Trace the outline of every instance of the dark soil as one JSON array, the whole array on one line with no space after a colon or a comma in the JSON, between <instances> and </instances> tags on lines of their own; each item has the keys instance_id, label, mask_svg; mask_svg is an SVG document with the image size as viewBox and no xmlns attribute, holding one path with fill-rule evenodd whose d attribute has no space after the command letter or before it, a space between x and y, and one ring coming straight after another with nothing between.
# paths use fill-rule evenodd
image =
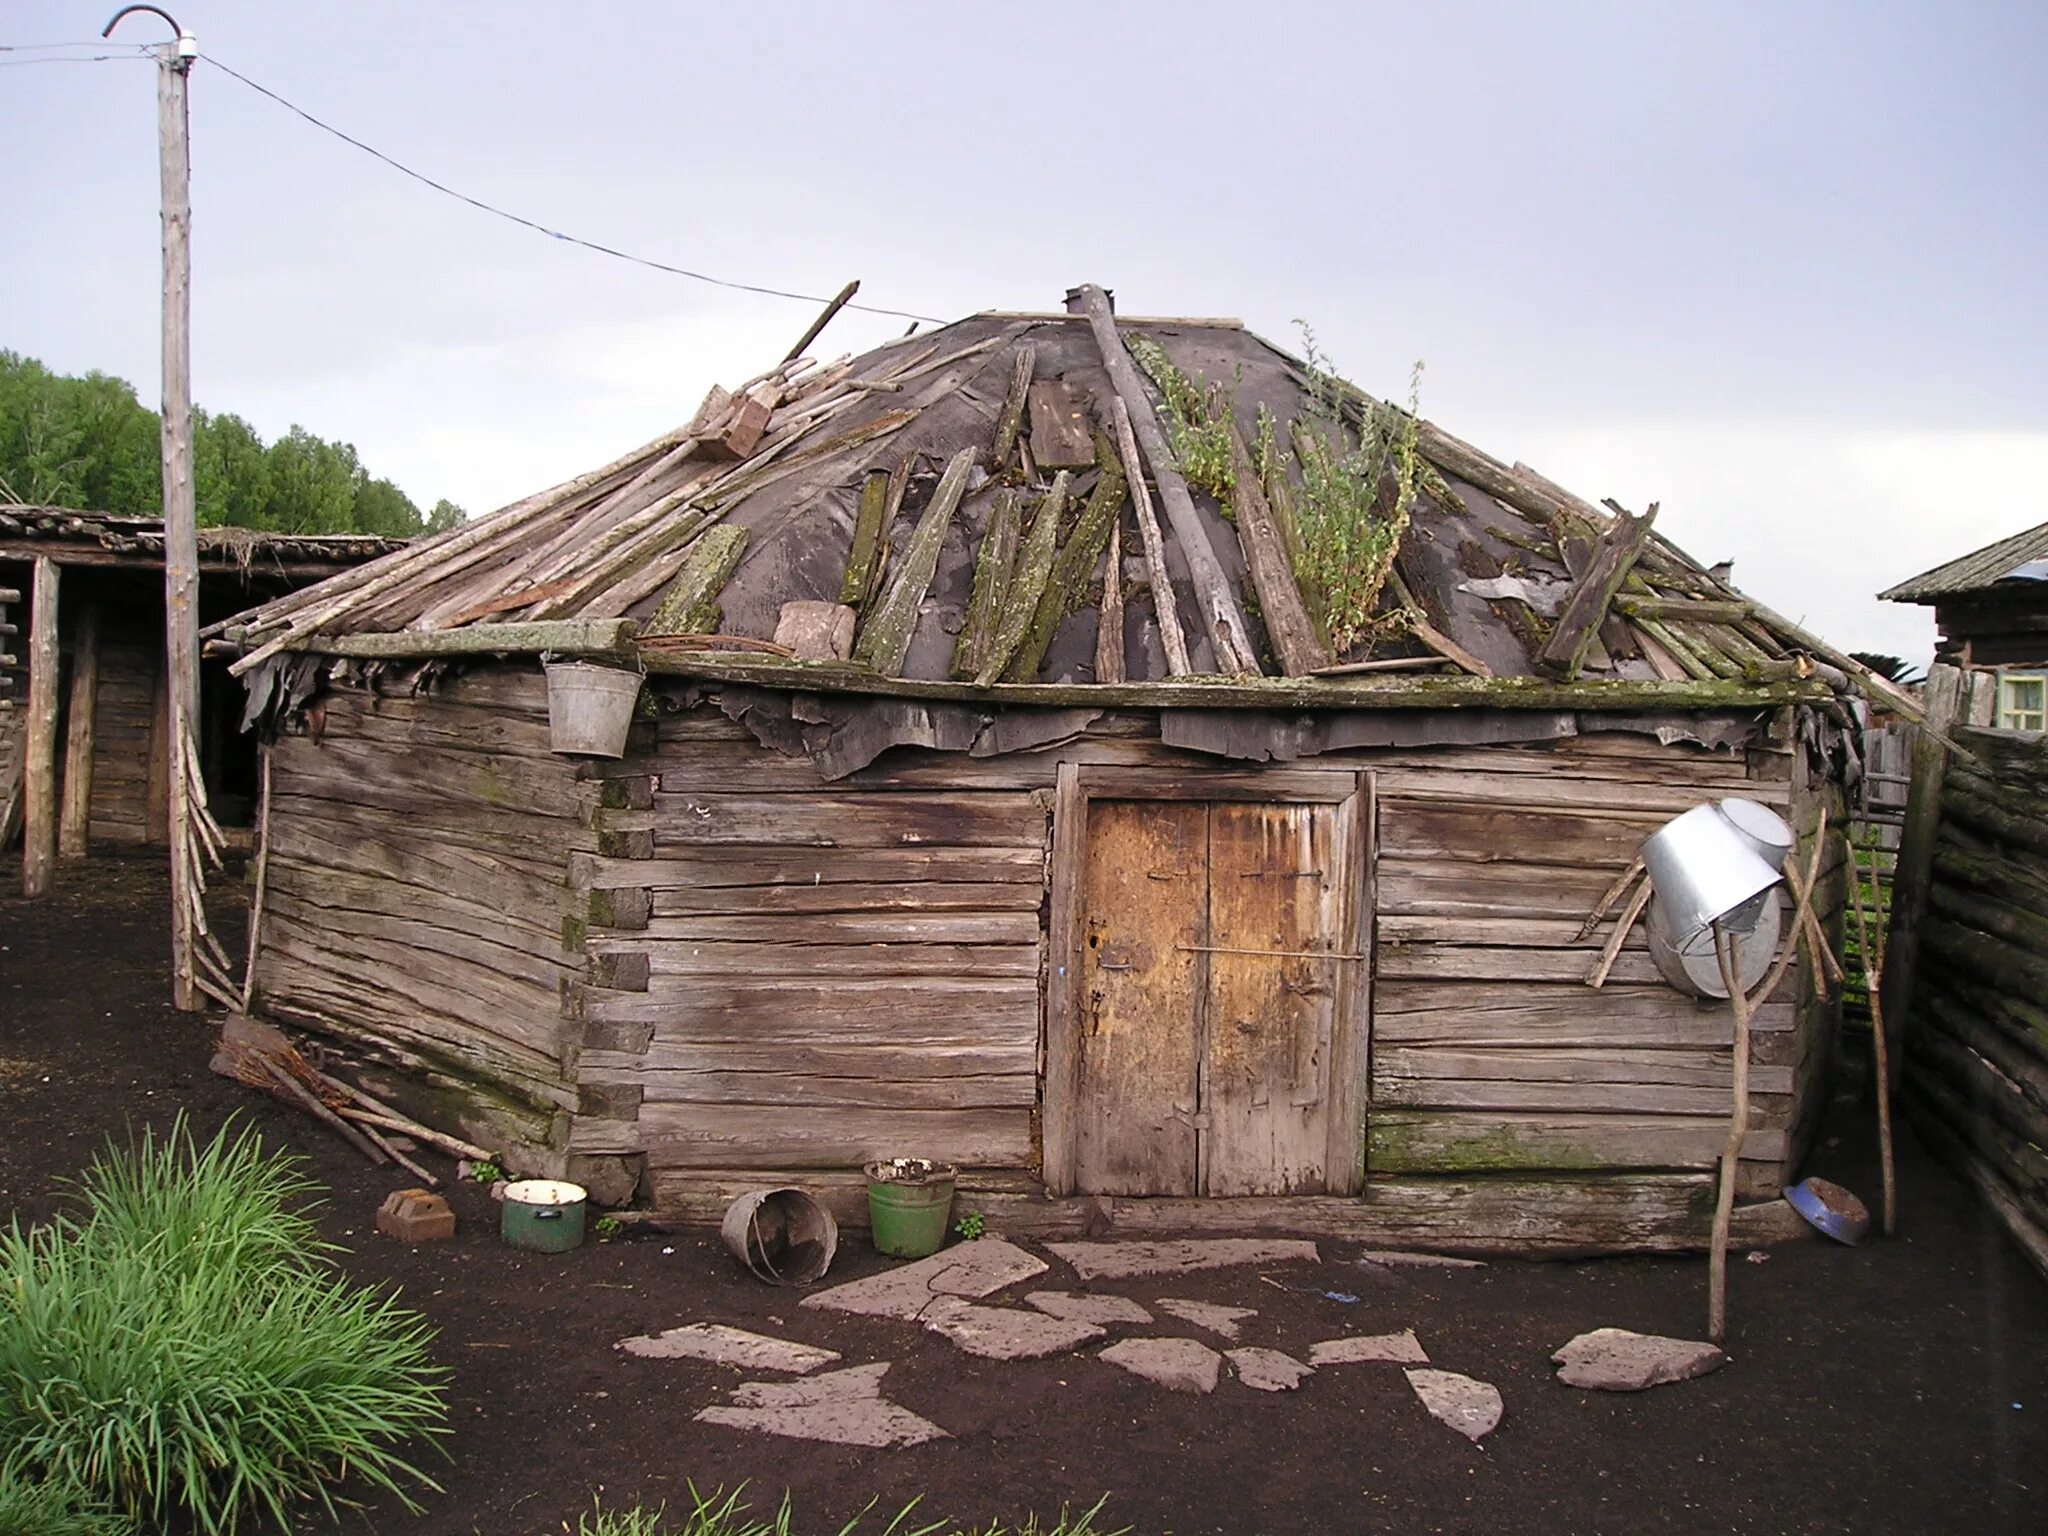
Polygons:
<instances>
[{"instance_id":1,"label":"dark soil","mask_svg":"<svg viewBox=\"0 0 2048 1536\"><path fill-rule=\"evenodd\" d=\"M211 1026L166 1006L164 891L154 866L109 859L66 871L53 898L34 906L0 896L0 1216L45 1217L104 1138L187 1111L203 1134L237 1112L304 1155L332 1193L323 1223L360 1279L394 1285L440 1329L437 1356L450 1369L451 1455L417 1517L385 1499L367 1511L367 1529L452 1535L560 1532L593 1498L677 1502L686 1487L746 1483L763 1506L789 1491L804 1529L829 1531L872 1499L885 1511L923 1494L923 1513L983 1522L1108 1497L1108 1518L1139 1533L1250 1532L2037 1532L2048 1528L2048 1291L1962 1187L1907 1137L1901 1149L1903 1237L1853 1250L1814 1240L1731 1266L1731 1365L1707 1379L1624 1397L1583 1393L1555 1383L1546 1356L1574 1333L1603 1324L1698 1337L1706 1305L1703 1261L1630 1260L1417 1271L1360 1267L1348 1246L1326 1243L1324 1264L1271 1271L1291 1292L1244 1271L1116 1287L1141 1300L1177 1294L1259 1308L1243 1340L1299 1351L1320 1337L1415 1327L1436 1364L1494 1381L1507 1399L1504 1424L1478 1448L1427 1417L1394 1367L1330 1367L1289 1395L1256 1395L1227 1380L1210 1398L1169 1395L1085 1355L1011 1366L978 1360L907 1326L811 1314L743 1273L708 1232L635 1236L550 1259L502 1247L485 1190L452 1188L461 1226L454 1241L409 1250L373 1233L376 1204L405 1180L370 1168L320 1126L206 1072ZM776 1332L841 1350L848 1363L892 1359L886 1394L951 1430L953 1439L897 1452L850 1451L750 1436L691 1421L740 1377L707 1364L622 1358L616 1339L701 1318ZM1867 1110L1838 1115L1817 1168L1872 1199L1877 1183ZM859 1233L847 1235L832 1280L882 1267ZM1045 1286L1077 1285L1056 1260Z\"/></svg>"}]
</instances>

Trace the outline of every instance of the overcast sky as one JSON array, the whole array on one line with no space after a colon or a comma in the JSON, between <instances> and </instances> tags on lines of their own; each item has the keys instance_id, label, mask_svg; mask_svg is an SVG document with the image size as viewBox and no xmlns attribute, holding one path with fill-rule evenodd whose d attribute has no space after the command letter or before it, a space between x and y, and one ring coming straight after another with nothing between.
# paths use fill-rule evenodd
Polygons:
<instances>
[{"instance_id":1,"label":"overcast sky","mask_svg":"<svg viewBox=\"0 0 2048 1536\"><path fill-rule=\"evenodd\" d=\"M1924 611L1874 602L1876 589L2048 515L2048 7L2040 4L1207 4L659 5L268 3L186 0L168 6L219 60L437 180L561 230L717 276L826 295L858 275L864 301L946 319L984 308L1055 308L1071 283L1101 281L1128 313L1232 314L1283 342L1303 316L1347 375L1396 395L1422 358L1424 413L1502 458L1524 460L1589 497L1662 503L1660 526L1702 559L1734 558L1738 583L1842 645L1927 657L1934 630ZM295 423L347 441L424 505L445 494L478 513L594 465L688 417L709 383L736 381L776 361L814 311L636 267L516 228L409 181L201 62L193 75L195 394L275 435ZM0 343L65 371L111 370L156 399L158 271L153 67L142 61L15 67L0 53ZM114 1L12 0L0 8L0 44L93 38ZM906 321L848 314L827 335L832 350L855 350L900 332ZM153 42L162 24L140 15L119 36Z\"/></svg>"}]
</instances>

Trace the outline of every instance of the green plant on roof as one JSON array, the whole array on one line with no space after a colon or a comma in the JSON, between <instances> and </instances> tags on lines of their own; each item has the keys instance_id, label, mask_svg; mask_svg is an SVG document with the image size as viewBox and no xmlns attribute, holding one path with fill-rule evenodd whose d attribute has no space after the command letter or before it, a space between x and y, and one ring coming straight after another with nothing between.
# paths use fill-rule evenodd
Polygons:
<instances>
[{"instance_id":1,"label":"green plant on roof","mask_svg":"<svg viewBox=\"0 0 2048 1536\"><path fill-rule=\"evenodd\" d=\"M1297 321L1308 366L1303 417L1292 426L1293 460L1299 484L1291 499L1296 578L1307 604L1334 650L1340 655L1391 627L1376 611L1428 472L1417 446L1421 362L1413 365L1406 411L1361 396L1340 381L1306 323ZM1267 440L1263 422L1259 452L1269 487L1276 484L1288 457ZM1408 620L1401 614L1391 624L1404 626Z\"/></svg>"},{"instance_id":2,"label":"green plant on roof","mask_svg":"<svg viewBox=\"0 0 2048 1536\"><path fill-rule=\"evenodd\" d=\"M112 1511L123 1530L180 1530L219 1536L253 1525L302 1528L308 1504L333 1519L352 1487L409 1496L434 1485L408 1457L407 1442L446 1433L441 1370L428 1361L430 1329L391 1297L356 1285L337 1270L304 1205L315 1189L291 1159L267 1153L258 1135L230 1127L200 1146L181 1119L164 1138L147 1131L130 1149L108 1148L75 1186L80 1210L43 1226L0 1232L0 1484L13 1485L5 1497L61 1500L72 1513L37 1530L92 1530L96 1511Z\"/></svg>"},{"instance_id":3,"label":"green plant on roof","mask_svg":"<svg viewBox=\"0 0 2048 1536\"><path fill-rule=\"evenodd\" d=\"M1230 390L1199 375L1192 380L1173 363L1158 342L1139 338L1129 345L1132 357L1161 391L1165 401L1170 445L1176 465L1189 484L1210 494L1226 515L1230 517L1236 480L1231 438L1233 414Z\"/></svg>"}]
</instances>

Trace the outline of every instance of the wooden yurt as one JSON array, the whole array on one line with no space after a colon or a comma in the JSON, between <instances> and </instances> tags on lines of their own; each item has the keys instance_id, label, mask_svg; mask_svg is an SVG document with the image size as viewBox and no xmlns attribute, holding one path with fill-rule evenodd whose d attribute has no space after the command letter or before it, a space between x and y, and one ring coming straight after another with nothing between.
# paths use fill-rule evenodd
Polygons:
<instances>
[{"instance_id":1,"label":"wooden yurt","mask_svg":"<svg viewBox=\"0 0 2048 1536\"><path fill-rule=\"evenodd\" d=\"M1588 922L1647 834L1678 811L1730 794L1775 805L1808 837L1850 770L1853 663L1708 574L1636 515L1602 509L1338 382L1229 321L1119 318L1092 287L1059 313L986 313L828 365L800 359L706 402L690 424L600 469L213 629L270 725L252 1004L419 1118L661 1216L713 1219L738 1190L797 1183L863 1221L862 1162L909 1154L958 1164L963 1202L1014 1228L1295 1229L1486 1250L1675 1249L1704 1241L1732 1086L1729 1011L1668 986L1632 931L1595 988L1614 921ZM1837 1016L1799 968L1757 1017L1742 1193L1772 1197L1797 1168L1822 1105ZM579 658L646 675L621 757L555 751L546 663ZM1840 924L1838 845L1819 861L1822 923Z\"/></svg>"},{"instance_id":2,"label":"wooden yurt","mask_svg":"<svg viewBox=\"0 0 2048 1536\"><path fill-rule=\"evenodd\" d=\"M64 856L82 856L90 847L163 846L168 836L167 694L164 685L165 595L162 519L0 502L0 588L15 595L8 613L0 613L0 696L12 697L14 708L0 707L0 847L21 833L24 791L34 765L57 786ZM401 541L362 535L293 535L210 527L199 534L198 597L202 621L213 621L402 547ZM204 665L197 739L201 768L216 818L231 831L251 825L257 798L257 752L242 727L243 691L232 684L223 661ZM38 740L30 740L30 672L39 661L48 668L48 717ZM49 627L39 636L32 615L40 610ZM31 765L32 749L47 760Z\"/></svg>"}]
</instances>

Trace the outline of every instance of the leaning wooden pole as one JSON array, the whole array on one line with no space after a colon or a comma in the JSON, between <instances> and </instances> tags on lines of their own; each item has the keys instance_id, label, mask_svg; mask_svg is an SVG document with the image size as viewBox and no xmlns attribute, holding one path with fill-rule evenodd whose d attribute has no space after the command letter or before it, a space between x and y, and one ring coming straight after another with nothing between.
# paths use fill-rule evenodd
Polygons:
<instances>
[{"instance_id":1,"label":"leaning wooden pole","mask_svg":"<svg viewBox=\"0 0 2048 1536\"><path fill-rule=\"evenodd\" d=\"M1866 912L1862 873L1852 841L1850 852L1850 885L1871 1016L1883 1202L1883 1229L1887 1237L1896 1235L1897 1211L1891 1097L1886 1087L1890 1078L1882 996L1885 964L1884 947L1882 886L1875 848L1869 873L1872 887L1871 906L1876 909L1878 921L1873 924Z\"/></svg>"},{"instance_id":2,"label":"leaning wooden pole","mask_svg":"<svg viewBox=\"0 0 2048 1536\"><path fill-rule=\"evenodd\" d=\"M59 856L66 860L81 859L88 853L99 670L99 605L89 602L81 606L74 630L59 822Z\"/></svg>"},{"instance_id":3,"label":"leaning wooden pole","mask_svg":"<svg viewBox=\"0 0 2048 1536\"><path fill-rule=\"evenodd\" d=\"M41 897L49 890L57 847L57 758L58 678L61 656L59 638L59 567L45 555L35 560L28 641L29 686L27 716L24 726L23 894L29 898Z\"/></svg>"},{"instance_id":4,"label":"leaning wooden pole","mask_svg":"<svg viewBox=\"0 0 2048 1536\"><path fill-rule=\"evenodd\" d=\"M164 527L166 656L169 697L169 815L174 1003L182 1010L195 1011L202 1005L194 979L193 939L199 895L191 876L198 866L191 822L193 799L205 793L189 772L198 755L180 744L193 743L199 705L198 566L191 427L188 76L195 51L182 33L179 41L158 49L160 168L162 219L162 390L161 441Z\"/></svg>"}]
</instances>

